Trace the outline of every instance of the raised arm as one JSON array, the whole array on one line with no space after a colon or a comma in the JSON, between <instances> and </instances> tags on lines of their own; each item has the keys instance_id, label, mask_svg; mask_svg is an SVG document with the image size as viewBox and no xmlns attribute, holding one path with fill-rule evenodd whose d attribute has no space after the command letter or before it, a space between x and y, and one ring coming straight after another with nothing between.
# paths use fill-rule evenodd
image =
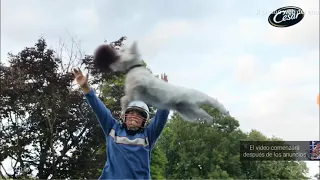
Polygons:
<instances>
[{"instance_id":1,"label":"raised arm","mask_svg":"<svg viewBox=\"0 0 320 180\"><path fill-rule=\"evenodd\" d=\"M170 111L168 110L157 110L155 117L153 118L151 122L148 126L147 129L148 136L151 147L152 148L153 148L156 142L163 130L168 120L168 116Z\"/></svg>"},{"instance_id":2,"label":"raised arm","mask_svg":"<svg viewBox=\"0 0 320 180\"><path fill-rule=\"evenodd\" d=\"M109 134L110 131L116 121L112 116L110 111L104 104L97 96L92 88L91 89L88 83L88 75L84 76L81 71L81 70L74 69L74 72L75 78L77 82L80 86L84 93L86 98L86 100L91 107L97 118L106 135Z\"/></svg>"},{"instance_id":3,"label":"raised arm","mask_svg":"<svg viewBox=\"0 0 320 180\"><path fill-rule=\"evenodd\" d=\"M109 134L110 131L116 121L112 116L110 111L99 98L98 98L93 89L90 89L89 93L86 93L85 96L88 103L90 105L98 120L106 135Z\"/></svg>"}]
</instances>

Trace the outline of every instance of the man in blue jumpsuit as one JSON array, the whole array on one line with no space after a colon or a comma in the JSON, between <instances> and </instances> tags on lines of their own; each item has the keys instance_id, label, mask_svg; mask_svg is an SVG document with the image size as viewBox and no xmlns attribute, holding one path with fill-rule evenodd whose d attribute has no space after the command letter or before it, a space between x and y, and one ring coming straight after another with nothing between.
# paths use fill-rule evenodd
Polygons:
<instances>
[{"instance_id":1,"label":"man in blue jumpsuit","mask_svg":"<svg viewBox=\"0 0 320 180\"><path fill-rule=\"evenodd\" d=\"M169 110L157 110L155 117L151 120L149 118L149 108L143 101L136 101L130 102L120 121L113 118L110 111L96 95L94 91L90 87L88 83L88 75L84 76L80 70L75 69L74 72L75 79L82 89L85 95L87 101L96 115L97 118L104 132L107 143L107 161L103 170L102 174L99 179L151 179L150 171L151 151L163 130L168 119ZM165 75L160 78L167 82L167 77Z\"/></svg>"}]
</instances>

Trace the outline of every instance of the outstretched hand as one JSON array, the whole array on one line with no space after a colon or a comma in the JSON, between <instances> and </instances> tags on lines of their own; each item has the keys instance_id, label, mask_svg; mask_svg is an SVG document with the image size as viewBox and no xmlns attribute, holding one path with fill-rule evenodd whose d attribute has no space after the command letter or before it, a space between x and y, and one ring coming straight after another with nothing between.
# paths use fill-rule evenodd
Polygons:
<instances>
[{"instance_id":1,"label":"outstretched hand","mask_svg":"<svg viewBox=\"0 0 320 180\"><path fill-rule=\"evenodd\" d=\"M74 69L73 72L76 82L78 83L80 87L88 86L88 73L85 77L82 72L78 67L78 69Z\"/></svg>"},{"instance_id":2,"label":"outstretched hand","mask_svg":"<svg viewBox=\"0 0 320 180\"><path fill-rule=\"evenodd\" d=\"M168 79L166 74L164 73L165 74L161 74L161 79L166 82L168 82Z\"/></svg>"}]
</instances>

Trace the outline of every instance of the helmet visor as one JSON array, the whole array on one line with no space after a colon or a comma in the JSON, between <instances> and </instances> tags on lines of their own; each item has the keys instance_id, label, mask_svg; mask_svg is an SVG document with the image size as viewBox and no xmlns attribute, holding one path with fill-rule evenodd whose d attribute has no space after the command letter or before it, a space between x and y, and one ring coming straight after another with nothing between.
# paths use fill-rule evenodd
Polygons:
<instances>
[{"instance_id":1,"label":"helmet visor","mask_svg":"<svg viewBox=\"0 0 320 180\"><path fill-rule=\"evenodd\" d=\"M135 112L137 113L145 119L149 118L148 117L147 111L146 113L142 108L136 107L132 107L128 108L125 112L125 114L129 113L134 111Z\"/></svg>"}]
</instances>

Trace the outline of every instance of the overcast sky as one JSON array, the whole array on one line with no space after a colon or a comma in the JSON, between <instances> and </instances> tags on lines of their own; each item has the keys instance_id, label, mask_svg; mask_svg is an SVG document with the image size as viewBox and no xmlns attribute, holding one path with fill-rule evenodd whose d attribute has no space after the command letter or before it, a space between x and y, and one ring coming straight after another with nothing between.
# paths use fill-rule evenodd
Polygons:
<instances>
[{"instance_id":1,"label":"overcast sky","mask_svg":"<svg viewBox=\"0 0 320 180\"><path fill-rule=\"evenodd\" d=\"M1 0L1 61L4 62L8 52L17 53L27 46L32 46L42 34L51 48L57 48L60 39L68 41L69 33L80 41L82 50L89 54L106 39L110 41L116 40L121 36L128 36L128 43L136 40L144 58L153 72L157 74L164 72L168 74L169 81L173 84L200 90L219 100L229 109L231 113L240 123L241 129L247 132L253 129L257 129L269 137L274 136L293 141L319 140L319 108L316 103L316 97L319 91L319 0L271 0L265 1L243 0L206 0L196 1L192 0L158 1L137 0L133 1L87 0L50 1L38 0ZM289 5L298 6L304 10L306 14L303 20L295 26L284 28L276 28L269 25L267 19L270 12L284 6ZM311 161L308 165L312 175L318 172L317 163Z\"/></svg>"}]
</instances>

